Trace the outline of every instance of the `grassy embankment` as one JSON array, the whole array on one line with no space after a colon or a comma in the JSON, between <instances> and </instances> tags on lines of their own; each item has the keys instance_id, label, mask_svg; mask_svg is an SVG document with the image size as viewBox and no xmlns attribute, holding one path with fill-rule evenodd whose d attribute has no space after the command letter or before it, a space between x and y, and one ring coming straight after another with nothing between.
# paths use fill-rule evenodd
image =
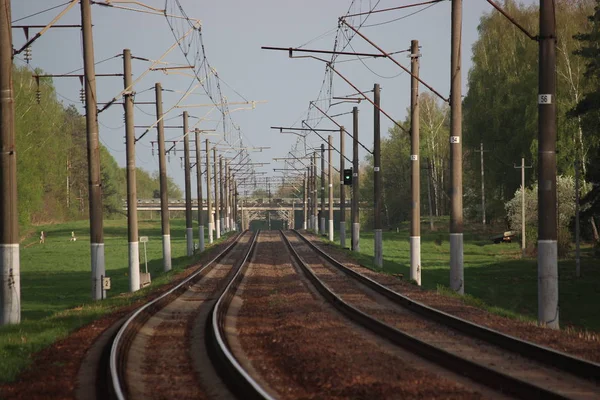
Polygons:
<instances>
[{"instance_id":1,"label":"grassy embankment","mask_svg":"<svg viewBox=\"0 0 600 400\"><path fill-rule=\"evenodd\" d=\"M186 257L185 220L171 220L172 272L163 273L160 220L139 222L139 235L150 237L147 245L148 269L152 277L152 284L134 294L129 294L127 227L125 220L104 221L104 233L106 274L111 277L112 287L104 301L92 302L91 295L90 246L88 220L55 225L39 226L36 231L21 243L20 253L21 279L22 322L18 325L0 327L0 383L14 380L18 372L30 364L32 354L66 336L76 329L118 308L132 303L158 286L169 282L175 274L194 262L200 256ZM39 234L42 229L47 235L45 243L39 244ZM144 270L143 244L140 244L141 269ZM70 242L71 231L75 232L78 241ZM193 232L197 236L197 227Z\"/></svg>"},{"instance_id":2,"label":"grassy embankment","mask_svg":"<svg viewBox=\"0 0 600 400\"><path fill-rule=\"evenodd\" d=\"M465 301L470 304L485 308L492 312L510 317L533 321L537 320L537 259L533 257L522 258L520 242L495 244L488 238L493 234L500 233L503 229L482 231L475 223L465 227L464 242L464 255ZM597 258L593 258L590 245L582 245L581 273L581 278L576 278L574 252L566 259L559 260L560 323L562 327L572 326L584 330L600 332L600 310L597 306L600 301L600 269ZM449 267L450 251L447 221L437 221L437 231L431 231L428 224L422 224L421 234L422 288L429 290L437 290L451 295L455 295L449 288ZM408 281L410 263L409 224L400 227L399 232L384 232L384 271L391 273L401 273ZM360 238L360 253L356 258L364 266L373 268L373 233L362 230ZM339 240L336 231L335 240L339 246ZM350 245L348 232L346 246ZM355 256L353 252L347 251L350 255Z\"/></svg>"}]
</instances>

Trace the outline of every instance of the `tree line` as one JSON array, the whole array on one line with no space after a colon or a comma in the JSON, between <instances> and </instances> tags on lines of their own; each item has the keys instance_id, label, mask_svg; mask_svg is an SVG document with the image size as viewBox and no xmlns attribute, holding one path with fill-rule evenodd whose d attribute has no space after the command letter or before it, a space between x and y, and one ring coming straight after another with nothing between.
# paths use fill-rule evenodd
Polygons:
<instances>
[{"instance_id":1,"label":"tree line","mask_svg":"<svg viewBox=\"0 0 600 400\"><path fill-rule=\"evenodd\" d=\"M19 223L23 226L42 223L59 222L74 219L84 219L88 217L88 173L86 127L85 119L73 105L65 106L59 101L51 78L34 79L30 70L26 67L13 66L13 74L17 162L17 180ZM124 215L122 211L122 203L126 196L126 168L120 168L114 158L102 144L100 150L103 205L105 218L114 218ZM159 188L158 173L151 174L138 167L137 172L137 192L139 198L152 198L155 189ZM169 185L169 196L173 198L182 198L181 191L171 179ZM42 70L36 70L35 74L41 74Z\"/></svg>"},{"instance_id":2,"label":"tree line","mask_svg":"<svg viewBox=\"0 0 600 400\"><path fill-rule=\"evenodd\" d=\"M487 222L510 225L506 207L521 185L521 172L517 168L523 156L532 169L527 169L525 187L533 187L537 181L538 115L538 43L525 35L495 9L483 16L478 27L479 36L472 48L472 67L468 73L468 90L463 102L463 167L464 216L471 221L482 221L480 144L484 147L485 196ZM577 162L591 190L583 199L582 203L587 229L592 232L591 221L600 214L600 59L600 0L556 0L557 49L557 172L559 176L574 177ZM421 216L426 217L430 210L433 215L447 215L449 211L449 106L421 87L419 98L420 109L421 163ZM391 226L410 219L410 110L406 110L408 117L398 122L406 131L394 126L381 142L384 189L383 221ZM524 5L512 0L506 0L502 7L521 25L535 36L539 28L539 9L537 5ZM373 160L369 155L361 167L361 197L366 200L373 197ZM373 215L366 215L362 223L371 224Z\"/></svg>"}]
</instances>

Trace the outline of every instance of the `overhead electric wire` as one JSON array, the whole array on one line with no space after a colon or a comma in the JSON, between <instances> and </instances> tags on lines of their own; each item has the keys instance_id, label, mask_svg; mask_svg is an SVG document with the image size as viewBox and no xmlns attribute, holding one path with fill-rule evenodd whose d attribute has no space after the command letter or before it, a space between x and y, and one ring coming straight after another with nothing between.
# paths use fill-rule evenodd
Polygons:
<instances>
[{"instance_id":1,"label":"overhead electric wire","mask_svg":"<svg viewBox=\"0 0 600 400\"><path fill-rule=\"evenodd\" d=\"M57 8L63 7L71 3L71 1L67 1L67 2L61 4L35 13L18 19L10 22L13 24L15 23L31 17L36 16L49 11L53 10Z\"/></svg>"}]
</instances>

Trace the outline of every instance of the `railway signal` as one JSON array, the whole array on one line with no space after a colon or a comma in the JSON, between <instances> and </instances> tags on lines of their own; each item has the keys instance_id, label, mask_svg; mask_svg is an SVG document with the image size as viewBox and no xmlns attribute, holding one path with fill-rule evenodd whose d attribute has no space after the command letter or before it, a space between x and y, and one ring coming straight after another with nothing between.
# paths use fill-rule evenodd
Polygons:
<instances>
[{"instance_id":1,"label":"railway signal","mask_svg":"<svg viewBox=\"0 0 600 400\"><path fill-rule=\"evenodd\" d=\"M353 181L352 176L352 168L348 169L344 169L343 179L344 185L352 185Z\"/></svg>"}]
</instances>

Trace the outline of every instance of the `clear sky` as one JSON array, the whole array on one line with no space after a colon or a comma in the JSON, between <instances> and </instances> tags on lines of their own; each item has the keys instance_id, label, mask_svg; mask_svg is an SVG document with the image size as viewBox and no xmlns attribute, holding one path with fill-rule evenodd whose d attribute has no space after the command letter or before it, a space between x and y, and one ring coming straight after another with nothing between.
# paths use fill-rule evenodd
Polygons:
<instances>
[{"instance_id":1,"label":"clear sky","mask_svg":"<svg viewBox=\"0 0 600 400\"><path fill-rule=\"evenodd\" d=\"M217 1L179 0L186 14L201 21L206 56L223 81L220 88L230 103L248 100L265 101L252 110L232 111L231 118L241 128L244 146L267 146L271 148L251 155L253 161L272 163L256 169L274 176L273 168L282 168L284 164L272 162L272 157L284 157L294 144L298 136L281 134L269 126L301 126L301 120L306 119L309 101L317 99L324 77L325 63L311 59L289 59L286 52L260 50L261 46L294 47L329 50L333 48L339 18L348 11L351 0L306 0L300 1L258 0L254 1L224 0ZM370 15L360 31L386 51L390 52L408 49L413 38L421 44L421 77L445 97L449 96L450 56L450 0L432 5ZM124 48L130 48L133 55L157 60L176 40L165 17L93 5L92 9L94 29L94 46L96 62L121 54ZM362 91L372 90L374 82L382 86L381 107L396 120L405 119L410 102L410 78L391 62L383 58L359 60L354 57L339 57L335 67ZM79 29L52 29L33 44L31 66L55 74L67 73L82 67L81 35ZM116 104L100 115L100 139L121 166L125 166L124 124L122 107ZM477 37L477 26L482 15L493 10L485 0L463 0L463 90L466 91L467 76L471 63L471 48ZM12 18L15 24L46 24L60 12L60 8L25 19L19 19L63 3L67 0L12 0ZM135 88L137 101L152 101L154 83L159 81L166 90L185 91L190 85L192 78L152 71ZM60 99L65 104L73 104L84 114L83 106L79 101L80 80L72 78L56 78L54 82ZM155 128L136 145L137 166L155 172L159 167L156 152L152 153L150 141L156 139ZM372 148L372 106L364 100L359 106L360 141ZM98 101L106 103L123 89L122 77L98 77ZM388 8L416 2L404 0L354 0L353 12ZM135 110L135 125L150 125L156 120L154 105L138 105ZM183 190L185 176L179 159L184 153L178 151L168 164L168 173ZM114 58L96 66L96 73L122 73L122 58ZM375 49L359 37L354 37L346 51L377 53ZM139 0L156 8L179 12L175 0ZM334 78L332 87L335 96L351 95L355 91L339 78ZM58 24L76 24L80 22L80 8L77 3ZM209 103L209 98L198 89L181 104ZM174 92L164 92L164 110L170 109L183 94ZM181 125L181 109L176 109L165 116L167 125ZM215 121L203 121L199 128L223 130L216 112L210 115ZM14 47L18 49L26 42L23 29L13 29ZM346 103L331 107L330 115L350 112L353 104ZM185 63L181 50L176 49L165 59L172 63ZM147 62L133 61L134 80L149 66ZM182 129L166 129L167 141L181 138ZM188 108L189 115L202 117L209 108ZM351 128L351 114L335 118L341 124ZM313 133L306 138L310 146L320 145L320 139ZM405 52L394 57L407 67L411 64ZM391 123L383 114L381 120L383 134L391 127ZM335 128L333 124L324 119L319 128ZM346 140L346 153L351 152L351 142ZM191 193L196 192L194 174ZM15 62L23 65L22 55ZM245 106L230 105L231 110ZM340 142L335 134L334 146ZM211 141L218 141L219 137L210 137ZM184 32L180 24L177 33ZM536 0L525 0L528 5Z\"/></svg>"}]
</instances>

